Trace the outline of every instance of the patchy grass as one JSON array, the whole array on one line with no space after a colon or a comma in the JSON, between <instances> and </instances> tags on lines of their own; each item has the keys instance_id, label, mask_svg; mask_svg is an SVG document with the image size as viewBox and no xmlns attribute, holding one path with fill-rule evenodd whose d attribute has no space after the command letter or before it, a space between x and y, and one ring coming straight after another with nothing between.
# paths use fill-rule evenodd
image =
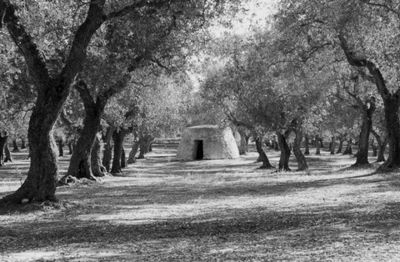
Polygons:
<instances>
[{"instance_id":1,"label":"patchy grass","mask_svg":"<svg viewBox=\"0 0 400 262\"><path fill-rule=\"evenodd\" d=\"M373 168L352 170L347 168L356 160L352 157L338 155L332 156L325 152L320 156L308 156L311 169L306 172L278 172L257 169L256 154L252 153L238 160L183 162L174 162L174 150L157 148L149 157L129 167L122 177L107 177L97 184L81 184L59 188L58 195L61 202L54 205L45 204L34 206L30 205L14 210L0 210L0 261L380 261L400 261L400 181L397 174L376 174ZM28 163L22 154L18 155L13 164L0 169L0 197L16 189L24 178ZM278 153L270 151L272 163L277 165ZM60 162L61 169L65 170L69 159L65 157Z\"/></svg>"}]
</instances>

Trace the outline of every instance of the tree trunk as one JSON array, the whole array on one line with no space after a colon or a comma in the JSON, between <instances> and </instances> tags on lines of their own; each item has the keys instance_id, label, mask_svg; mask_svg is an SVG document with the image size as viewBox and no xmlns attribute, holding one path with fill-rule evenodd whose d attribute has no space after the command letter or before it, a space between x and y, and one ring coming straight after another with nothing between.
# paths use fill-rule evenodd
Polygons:
<instances>
[{"instance_id":1,"label":"tree trunk","mask_svg":"<svg viewBox=\"0 0 400 262\"><path fill-rule=\"evenodd\" d=\"M4 162L13 162L13 161L10 150L9 149L8 145L6 142L4 149L5 153L5 157Z\"/></svg>"},{"instance_id":2,"label":"tree trunk","mask_svg":"<svg viewBox=\"0 0 400 262\"><path fill-rule=\"evenodd\" d=\"M3 166L4 164L4 160L5 144L6 146L8 136L2 133L0 133L0 166Z\"/></svg>"},{"instance_id":3,"label":"tree trunk","mask_svg":"<svg viewBox=\"0 0 400 262\"><path fill-rule=\"evenodd\" d=\"M345 151L344 149L343 155L351 155L353 154L352 149L352 138L349 138L348 142L347 140L347 145Z\"/></svg>"},{"instance_id":4,"label":"tree trunk","mask_svg":"<svg viewBox=\"0 0 400 262\"><path fill-rule=\"evenodd\" d=\"M147 152L146 153L147 147L146 139L145 137L141 137L139 140L139 155L137 159L144 159Z\"/></svg>"},{"instance_id":5,"label":"tree trunk","mask_svg":"<svg viewBox=\"0 0 400 262\"><path fill-rule=\"evenodd\" d=\"M370 145L372 149L372 154L373 152L372 156L377 157L378 153L378 148L375 143L373 139L372 139L370 143Z\"/></svg>"},{"instance_id":6,"label":"tree trunk","mask_svg":"<svg viewBox=\"0 0 400 262\"><path fill-rule=\"evenodd\" d=\"M85 117L82 130L81 131L77 142L72 154L67 174L69 176L75 177L79 179L86 178L92 180L96 180L92 172L91 161L91 151L98 131L100 126L100 116L97 112L96 108L85 108Z\"/></svg>"},{"instance_id":7,"label":"tree trunk","mask_svg":"<svg viewBox=\"0 0 400 262\"><path fill-rule=\"evenodd\" d=\"M330 148L330 154L333 155L335 154L335 137L333 136L331 137Z\"/></svg>"},{"instance_id":8,"label":"tree trunk","mask_svg":"<svg viewBox=\"0 0 400 262\"><path fill-rule=\"evenodd\" d=\"M14 193L2 199L2 203L21 203L22 200L30 202L56 201L55 193L58 174L58 170L56 150L56 144L53 135L53 127L57 119L68 93L62 94L52 93L52 96L47 96L42 92L38 97L29 122L28 135L31 162L27 177L21 187Z\"/></svg>"},{"instance_id":9,"label":"tree trunk","mask_svg":"<svg viewBox=\"0 0 400 262\"><path fill-rule=\"evenodd\" d=\"M368 99L365 106L363 104L362 121L361 129L359 137L358 146L357 158L356 162L353 166L369 165L368 156L369 140L372 127L372 117L375 110L375 100L369 99Z\"/></svg>"},{"instance_id":10,"label":"tree trunk","mask_svg":"<svg viewBox=\"0 0 400 262\"><path fill-rule=\"evenodd\" d=\"M98 177L103 177L105 176L107 172L105 167L103 165L102 167L101 158L101 141L99 136L97 134L92 148L91 155L91 164L93 176Z\"/></svg>"},{"instance_id":11,"label":"tree trunk","mask_svg":"<svg viewBox=\"0 0 400 262\"><path fill-rule=\"evenodd\" d=\"M68 150L69 150L68 154L71 155L73 154L73 151L74 143L71 139L68 143Z\"/></svg>"},{"instance_id":12,"label":"tree trunk","mask_svg":"<svg viewBox=\"0 0 400 262\"><path fill-rule=\"evenodd\" d=\"M320 147L321 145L319 135L316 135L315 139L316 151L316 155L321 155Z\"/></svg>"},{"instance_id":13,"label":"tree trunk","mask_svg":"<svg viewBox=\"0 0 400 262\"><path fill-rule=\"evenodd\" d=\"M372 129L371 131L372 133L375 137L378 144L378 147L377 162L383 162L385 161L385 157L384 155L387 144L387 139L383 140L382 139L380 135L375 131Z\"/></svg>"},{"instance_id":14,"label":"tree trunk","mask_svg":"<svg viewBox=\"0 0 400 262\"><path fill-rule=\"evenodd\" d=\"M342 153L343 148L343 144L344 140L342 136L339 136L339 143L338 150L336 152L337 154Z\"/></svg>"},{"instance_id":15,"label":"tree trunk","mask_svg":"<svg viewBox=\"0 0 400 262\"><path fill-rule=\"evenodd\" d=\"M259 155L258 159L262 162L262 167L261 165L260 169L269 169L274 167L271 165L269 160L262 146L262 139L258 136L257 135L255 139L256 149Z\"/></svg>"},{"instance_id":16,"label":"tree trunk","mask_svg":"<svg viewBox=\"0 0 400 262\"><path fill-rule=\"evenodd\" d=\"M94 100L85 82L80 80L75 86L79 93L84 105L85 111L85 116L81 132L72 154L67 174L69 176L75 177L79 179L84 178L92 180L96 180L96 179L92 171L92 165L91 152L96 140L97 134L100 128L101 118L108 98L100 95Z\"/></svg>"},{"instance_id":17,"label":"tree trunk","mask_svg":"<svg viewBox=\"0 0 400 262\"><path fill-rule=\"evenodd\" d=\"M303 133L299 130L295 130L295 137L293 147L293 151L297 161L298 167L298 171L308 170L308 165L306 159L301 150L302 134Z\"/></svg>"},{"instance_id":18,"label":"tree trunk","mask_svg":"<svg viewBox=\"0 0 400 262\"><path fill-rule=\"evenodd\" d=\"M279 170L290 171L289 165L289 161L290 155L291 154L290 149L286 141L286 140L285 136L281 133L280 132L276 132L278 139L279 147L281 150L279 165Z\"/></svg>"},{"instance_id":19,"label":"tree trunk","mask_svg":"<svg viewBox=\"0 0 400 262\"><path fill-rule=\"evenodd\" d=\"M12 152L20 152L19 147L18 149L17 139L16 138L12 140L13 148Z\"/></svg>"},{"instance_id":20,"label":"tree trunk","mask_svg":"<svg viewBox=\"0 0 400 262\"><path fill-rule=\"evenodd\" d=\"M122 173L121 158L122 153L123 149L123 145L124 139L127 133L125 130L121 129L117 130L115 130L113 134L114 148L114 156L112 164L111 174L115 175L120 174Z\"/></svg>"},{"instance_id":21,"label":"tree trunk","mask_svg":"<svg viewBox=\"0 0 400 262\"><path fill-rule=\"evenodd\" d=\"M26 141L24 137L22 137L21 140L21 149L26 149Z\"/></svg>"},{"instance_id":22,"label":"tree trunk","mask_svg":"<svg viewBox=\"0 0 400 262\"><path fill-rule=\"evenodd\" d=\"M305 136L305 143L304 141L305 145L305 150L304 155L310 155L309 146L309 137L307 133Z\"/></svg>"},{"instance_id":23,"label":"tree trunk","mask_svg":"<svg viewBox=\"0 0 400 262\"><path fill-rule=\"evenodd\" d=\"M59 157L63 157L64 156L64 152L63 149L64 143L62 139L58 139L57 144L58 144L59 156Z\"/></svg>"},{"instance_id":24,"label":"tree trunk","mask_svg":"<svg viewBox=\"0 0 400 262\"><path fill-rule=\"evenodd\" d=\"M127 166L126 155L125 150L122 146L121 155L121 161L120 159L121 163L121 168L126 168Z\"/></svg>"},{"instance_id":25,"label":"tree trunk","mask_svg":"<svg viewBox=\"0 0 400 262\"><path fill-rule=\"evenodd\" d=\"M112 156L112 148L113 150L112 141L112 136L114 132L115 128L111 126L107 128L107 130L105 138L105 144L102 162L103 166L106 168L107 172L111 172L110 171Z\"/></svg>"},{"instance_id":26,"label":"tree trunk","mask_svg":"<svg viewBox=\"0 0 400 262\"><path fill-rule=\"evenodd\" d=\"M388 98L384 99L385 109L384 107L388 142L389 146L389 152L388 157L384 164L380 168L380 170L384 171L388 169L391 169L400 167L400 125L398 113L399 109L399 98L393 95Z\"/></svg>"},{"instance_id":27,"label":"tree trunk","mask_svg":"<svg viewBox=\"0 0 400 262\"><path fill-rule=\"evenodd\" d=\"M239 153L241 155L245 155L248 151L248 142L249 138L244 130L239 129L238 132L240 136Z\"/></svg>"},{"instance_id":28,"label":"tree trunk","mask_svg":"<svg viewBox=\"0 0 400 262\"><path fill-rule=\"evenodd\" d=\"M139 148L139 145L138 141L134 141L132 147L132 148L129 154L127 164L132 164L136 163L136 157L135 157L137 153Z\"/></svg>"},{"instance_id":29,"label":"tree trunk","mask_svg":"<svg viewBox=\"0 0 400 262\"><path fill-rule=\"evenodd\" d=\"M386 148L387 144L387 140L383 141L381 144L380 143L378 147L379 147L378 153L377 162L383 162L385 161L385 157L384 155Z\"/></svg>"}]
</instances>

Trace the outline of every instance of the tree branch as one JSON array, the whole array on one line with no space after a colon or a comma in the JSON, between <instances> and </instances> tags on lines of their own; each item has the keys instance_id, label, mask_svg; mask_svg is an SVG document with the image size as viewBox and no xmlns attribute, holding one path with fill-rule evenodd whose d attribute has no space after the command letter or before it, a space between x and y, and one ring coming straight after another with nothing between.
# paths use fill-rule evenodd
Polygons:
<instances>
[{"instance_id":1,"label":"tree branch","mask_svg":"<svg viewBox=\"0 0 400 262\"><path fill-rule=\"evenodd\" d=\"M105 4L105 0L91 0L87 16L84 22L80 26L77 31L74 38L71 49L64 68L61 73L61 79L62 86L67 87L72 83L78 72L82 71L83 64L86 59L86 50L90 42L92 37L100 26L102 25L106 18L103 10Z\"/></svg>"},{"instance_id":2,"label":"tree branch","mask_svg":"<svg viewBox=\"0 0 400 262\"><path fill-rule=\"evenodd\" d=\"M91 108L95 106L95 104L94 100L86 83L82 80L81 80L73 86L78 91L81 98L85 106L85 108Z\"/></svg>"},{"instance_id":3,"label":"tree branch","mask_svg":"<svg viewBox=\"0 0 400 262\"><path fill-rule=\"evenodd\" d=\"M0 24L0 29L5 24L11 37L23 55L25 59L29 72L33 79L37 87L45 84L45 85L49 84L50 80L49 74L44 61L41 57L38 49L32 38L28 33L15 13L16 7L7 0L0 0L0 15L1 19Z\"/></svg>"},{"instance_id":4,"label":"tree branch","mask_svg":"<svg viewBox=\"0 0 400 262\"><path fill-rule=\"evenodd\" d=\"M370 6L381 8L387 10L385 11L389 11L395 14L400 18L400 12L389 6L384 4L373 2L368 1L370 0L360 0L361 2Z\"/></svg>"},{"instance_id":5,"label":"tree branch","mask_svg":"<svg viewBox=\"0 0 400 262\"><path fill-rule=\"evenodd\" d=\"M151 2L147 0L136 0L134 4L128 5L121 9L113 12L109 13L106 17L107 20L124 16L130 13L135 11L139 8L146 7L161 7L166 5L170 2L169 1L163 0L155 0Z\"/></svg>"},{"instance_id":6,"label":"tree branch","mask_svg":"<svg viewBox=\"0 0 400 262\"><path fill-rule=\"evenodd\" d=\"M382 97L383 99L387 99L392 95L389 91L386 86L385 81L380 71L373 62L368 60L368 59L360 57L357 57L355 53L350 49L347 42L342 33L341 32L338 36L338 37L340 41L340 45L345 54L346 57L349 64L356 67L363 67L367 68L369 72L375 80L374 83L376 84L378 91Z\"/></svg>"}]
</instances>

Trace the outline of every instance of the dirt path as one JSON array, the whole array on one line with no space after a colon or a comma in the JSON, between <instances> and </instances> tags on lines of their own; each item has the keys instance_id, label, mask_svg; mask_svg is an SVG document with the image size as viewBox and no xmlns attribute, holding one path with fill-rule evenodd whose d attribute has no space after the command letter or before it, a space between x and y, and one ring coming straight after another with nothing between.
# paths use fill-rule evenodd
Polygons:
<instances>
[{"instance_id":1,"label":"dirt path","mask_svg":"<svg viewBox=\"0 0 400 262\"><path fill-rule=\"evenodd\" d=\"M58 193L61 203L55 207L43 206L11 212L2 212L0 216L0 261L260 261L400 261L400 205L399 179L396 174L380 175L374 174L372 169L354 171L345 169L355 160L347 156L331 156L326 153L319 157L309 157L311 168L309 172L278 173L257 169L254 153L238 160L185 162L174 162L174 150L156 149L150 156L127 169L123 177L106 177L101 184L84 184L60 188ZM14 165L0 170L0 197L17 188L23 178L27 163L21 154ZM277 160L277 153L271 152L273 165ZM65 169L68 159L63 159L60 166Z\"/></svg>"}]
</instances>

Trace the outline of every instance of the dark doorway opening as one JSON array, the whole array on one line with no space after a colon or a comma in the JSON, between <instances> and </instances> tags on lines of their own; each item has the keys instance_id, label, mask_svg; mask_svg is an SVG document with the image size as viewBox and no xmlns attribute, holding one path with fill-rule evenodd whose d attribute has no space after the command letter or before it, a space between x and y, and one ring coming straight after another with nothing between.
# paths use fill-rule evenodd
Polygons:
<instances>
[{"instance_id":1,"label":"dark doorway opening","mask_svg":"<svg viewBox=\"0 0 400 262\"><path fill-rule=\"evenodd\" d=\"M203 154L203 140L195 140L194 147L194 159L197 160L202 160L204 155Z\"/></svg>"}]
</instances>

